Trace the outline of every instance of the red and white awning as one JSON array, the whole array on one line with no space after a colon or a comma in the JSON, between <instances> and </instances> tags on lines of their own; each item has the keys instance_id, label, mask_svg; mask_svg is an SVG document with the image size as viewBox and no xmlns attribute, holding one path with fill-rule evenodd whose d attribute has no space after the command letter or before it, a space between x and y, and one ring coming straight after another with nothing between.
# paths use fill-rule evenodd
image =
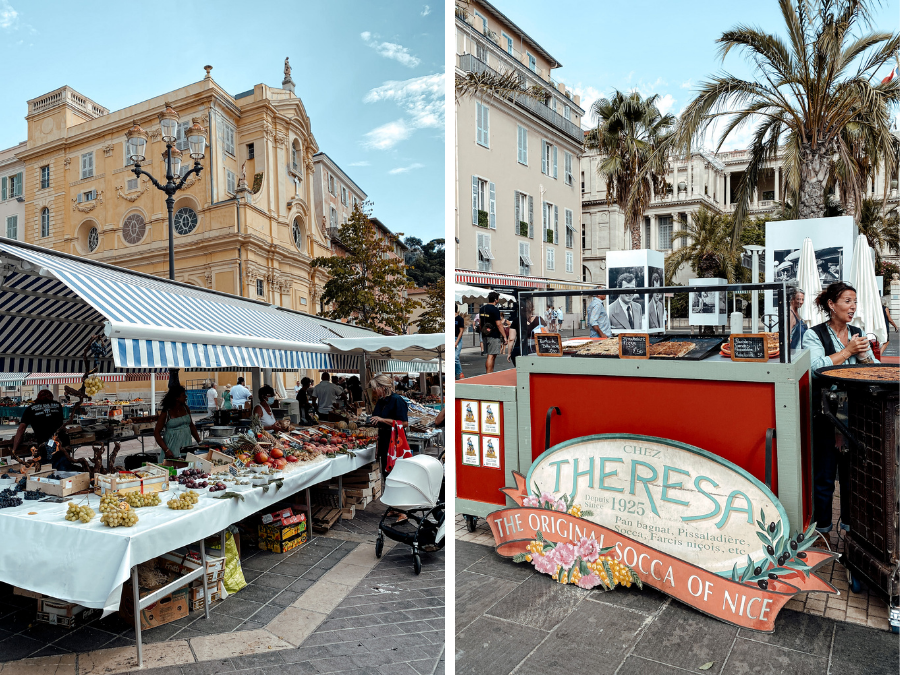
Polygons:
<instances>
[{"instance_id":1,"label":"red and white awning","mask_svg":"<svg viewBox=\"0 0 900 675\"><path fill-rule=\"evenodd\" d=\"M469 284L493 286L509 288L523 288L546 289L549 280L534 277L485 272L479 272L468 270L464 270L456 269L456 284Z\"/></svg>"},{"instance_id":2,"label":"red and white awning","mask_svg":"<svg viewBox=\"0 0 900 675\"><path fill-rule=\"evenodd\" d=\"M31 373L24 381L24 386L38 386L59 384L63 385L70 384L81 384L83 375L74 374L40 373ZM126 381L126 375L124 374L98 374L98 377L104 382L122 382Z\"/></svg>"}]
</instances>

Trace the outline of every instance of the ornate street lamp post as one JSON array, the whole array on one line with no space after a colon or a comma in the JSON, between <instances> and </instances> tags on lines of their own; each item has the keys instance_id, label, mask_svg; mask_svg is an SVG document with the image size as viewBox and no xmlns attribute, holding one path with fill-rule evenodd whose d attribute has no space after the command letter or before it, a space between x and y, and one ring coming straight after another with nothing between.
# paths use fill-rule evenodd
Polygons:
<instances>
[{"instance_id":1,"label":"ornate street lamp post","mask_svg":"<svg viewBox=\"0 0 900 675\"><path fill-rule=\"evenodd\" d=\"M194 166L179 179L183 154L175 146L179 117L167 102L164 110L159 116L162 138L166 145L164 154L166 185L161 184L150 174L141 168L141 163L145 160L149 134L141 128L136 121L126 134L128 155L133 165L132 172L138 177L146 175L154 186L165 193L168 216L169 251L169 278L174 280L174 218L173 213L175 193L182 188L190 175L194 172L199 176L203 168L199 160L203 159L208 133L199 125L199 118L193 118L193 124L185 131L191 156L194 160Z\"/></svg>"}]
</instances>

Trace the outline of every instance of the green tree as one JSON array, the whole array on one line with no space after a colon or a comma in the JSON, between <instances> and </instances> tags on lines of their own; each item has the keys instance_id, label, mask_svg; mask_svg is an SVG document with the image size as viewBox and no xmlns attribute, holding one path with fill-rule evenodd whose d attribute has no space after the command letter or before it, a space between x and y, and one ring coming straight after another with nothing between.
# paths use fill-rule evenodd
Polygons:
<instances>
[{"instance_id":1,"label":"green tree","mask_svg":"<svg viewBox=\"0 0 900 675\"><path fill-rule=\"evenodd\" d=\"M631 234L632 248L641 248L641 224L644 211L649 206L652 189L658 194L666 191L666 153L661 150L669 141L671 129L675 126L675 118L670 114L662 115L657 106L657 94L644 99L638 92L626 93L615 91L611 97L597 100L592 107L592 114L598 118L598 126L586 135L585 146L599 151L601 159L598 165L598 176L606 181L607 203L618 205L625 215L625 230Z\"/></svg>"},{"instance_id":2,"label":"green tree","mask_svg":"<svg viewBox=\"0 0 900 675\"><path fill-rule=\"evenodd\" d=\"M427 288L427 297L423 303L424 311L417 320L413 322L417 326L420 333L424 333L435 334L444 332L445 320L445 281L442 276L435 284Z\"/></svg>"},{"instance_id":3,"label":"green tree","mask_svg":"<svg viewBox=\"0 0 900 675\"><path fill-rule=\"evenodd\" d=\"M435 239L424 244L420 238L409 236L404 239L404 243L409 249L406 258L406 271L407 275L415 286L421 288L427 288L434 285L439 279L443 279L445 272L444 239Z\"/></svg>"},{"instance_id":4,"label":"green tree","mask_svg":"<svg viewBox=\"0 0 900 675\"><path fill-rule=\"evenodd\" d=\"M677 220L678 229L673 232L672 241L682 240L684 244L665 258L665 272L667 279L671 279L683 265L687 264L700 278L725 278L730 283L734 283L741 270L741 253L732 246L733 225L730 216L716 213L702 205L697 212L686 221L682 219Z\"/></svg>"},{"instance_id":5,"label":"green tree","mask_svg":"<svg viewBox=\"0 0 900 675\"><path fill-rule=\"evenodd\" d=\"M718 41L722 60L733 50L743 51L756 74L752 80L744 80L726 72L710 77L682 114L675 145L681 152L702 139L712 124L722 118L726 123L718 147L734 132L754 124L748 166L740 182L734 213L734 226L738 235L755 185L767 162L783 148L787 192L796 195L798 218L822 217L825 212L825 194L829 178L833 179L836 159L842 164L844 190L861 193L863 179L857 161L861 154L884 161L886 175L894 174L897 164L897 142L890 132L890 109L900 101L900 77L883 84L875 78L876 70L897 57L900 35L871 29L870 9L877 0L779 0L786 38L751 26L738 26L722 34Z\"/></svg>"},{"instance_id":6,"label":"green tree","mask_svg":"<svg viewBox=\"0 0 900 675\"><path fill-rule=\"evenodd\" d=\"M394 257L394 241L380 236L372 223L369 201L354 207L350 220L339 226L337 239L345 254L314 258L312 265L327 271L329 278L324 285L323 302L331 306L322 313L327 318L340 320L347 319L362 327L380 332L389 331L398 334L404 333L411 313L420 304L404 295L408 284L403 260Z\"/></svg>"},{"instance_id":7,"label":"green tree","mask_svg":"<svg viewBox=\"0 0 900 675\"><path fill-rule=\"evenodd\" d=\"M856 220L858 231L865 236L869 245L875 252L876 259L875 265L878 270L882 261L881 250L897 253L900 249L900 217L896 207L892 209L885 215L882 211L882 202L868 196L860 202L859 214Z\"/></svg>"}]
</instances>

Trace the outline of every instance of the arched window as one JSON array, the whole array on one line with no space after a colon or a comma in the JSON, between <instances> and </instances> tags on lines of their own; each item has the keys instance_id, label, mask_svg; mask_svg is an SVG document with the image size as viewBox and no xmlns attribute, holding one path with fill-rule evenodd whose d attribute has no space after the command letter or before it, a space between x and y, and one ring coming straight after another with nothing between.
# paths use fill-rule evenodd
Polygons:
<instances>
[{"instance_id":1,"label":"arched window","mask_svg":"<svg viewBox=\"0 0 900 675\"><path fill-rule=\"evenodd\" d=\"M292 238L294 243L298 250L305 253L307 248L306 243L306 239L303 226L299 217L294 219L292 226Z\"/></svg>"},{"instance_id":2,"label":"arched window","mask_svg":"<svg viewBox=\"0 0 900 675\"><path fill-rule=\"evenodd\" d=\"M192 209L188 207L182 207L174 214L174 228L176 233L180 235L187 235L194 231L198 223L198 218L196 212Z\"/></svg>"},{"instance_id":3,"label":"arched window","mask_svg":"<svg viewBox=\"0 0 900 675\"><path fill-rule=\"evenodd\" d=\"M301 168L301 160L302 156L301 147L299 142L296 138L291 145L291 167L293 171L299 174L302 173Z\"/></svg>"},{"instance_id":4,"label":"arched window","mask_svg":"<svg viewBox=\"0 0 900 675\"><path fill-rule=\"evenodd\" d=\"M96 251L99 246L99 233L97 227L92 227L88 233L88 247L90 253Z\"/></svg>"},{"instance_id":5,"label":"arched window","mask_svg":"<svg viewBox=\"0 0 900 675\"><path fill-rule=\"evenodd\" d=\"M126 217L123 223L123 238L127 244L134 245L140 243L144 237L146 232L146 224L143 216L139 213L132 213Z\"/></svg>"},{"instance_id":6,"label":"arched window","mask_svg":"<svg viewBox=\"0 0 900 675\"><path fill-rule=\"evenodd\" d=\"M41 230L41 237L49 237L50 233L50 215L49 208L44 207L41 212L40 218Z\"/></svg>"}]
</instances>

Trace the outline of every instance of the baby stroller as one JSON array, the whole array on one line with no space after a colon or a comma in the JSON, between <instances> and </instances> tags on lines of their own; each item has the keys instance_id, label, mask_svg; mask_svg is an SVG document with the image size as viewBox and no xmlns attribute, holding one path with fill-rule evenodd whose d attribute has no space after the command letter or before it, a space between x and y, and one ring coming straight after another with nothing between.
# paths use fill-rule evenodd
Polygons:
<instances>
[{"instance_id":1,"label":"baby stroller","mask_svg":"<svg viewBox=\"0 0 900 675\"><path fill-rule=\"evenodd\" d=\"M445 543L444 485L443 466L442 461L427 455L418 455L411 458L397 460L391 472L387 476L381 500L388 507L379 524L379 532L375 547L376 558L381 558L385 537L412 547L414 574L420 574L422 566L420 551L433 552L442 549ZM407 515L408 520L403 522L402 529L398 529L399 523L392 526L384 523L391 511ZM410 525L414 526L414 531L409 530Z\"/></svg>"}]
</instances>

